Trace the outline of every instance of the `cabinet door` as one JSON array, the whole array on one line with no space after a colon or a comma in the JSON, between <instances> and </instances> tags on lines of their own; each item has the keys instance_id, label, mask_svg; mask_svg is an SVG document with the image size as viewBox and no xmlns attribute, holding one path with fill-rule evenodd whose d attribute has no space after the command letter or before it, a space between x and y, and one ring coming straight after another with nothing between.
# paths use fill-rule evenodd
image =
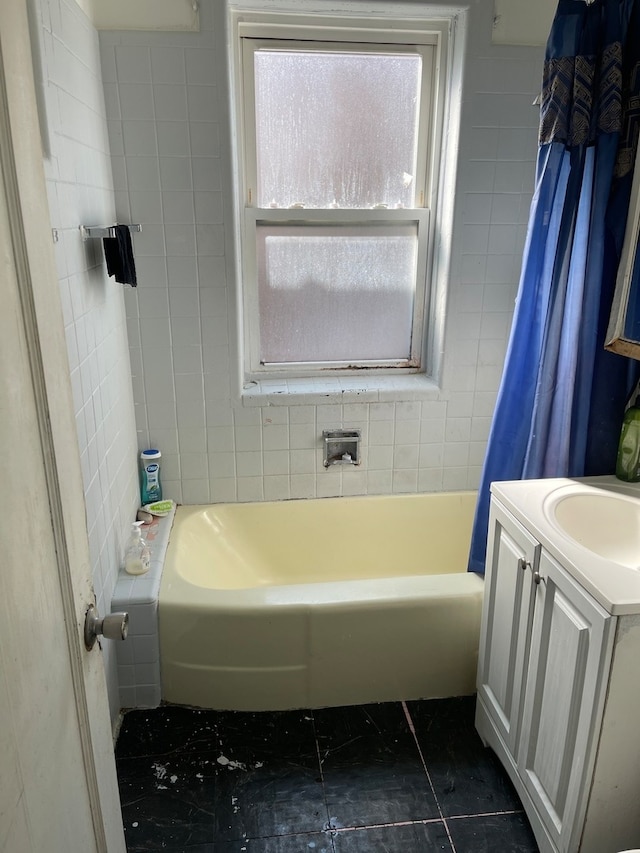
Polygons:
<instances>
[{"instance_id":1,"label":"cabinet door","mask_svg":"<svg viewBox=\"0 0 640 853\"><path fill-rule=\"evenodd\" d=\"M478 694L497 731L511 755L515 758L521 704L520 699L526 669L532 613L533 591L532 572L537 570L540 548L536 540L494 499L491 504L478 673Z\"/></svg>"},{"instance_id":2,"label":"cabinet door","mask_svg":"<svg viewBox=\"0 0 640 853\"><path fill-rule=\"evenodd\" d=\"M586 793L586 779L594 758L595 736L601 716L606 673L612 618L582 589L573 581L556 561L543 550L539 564L540 582L537 586L522 726L517 755L518 771L530 797L557 849L563 853L578 850Z\"/></svg>"}]
</instances>

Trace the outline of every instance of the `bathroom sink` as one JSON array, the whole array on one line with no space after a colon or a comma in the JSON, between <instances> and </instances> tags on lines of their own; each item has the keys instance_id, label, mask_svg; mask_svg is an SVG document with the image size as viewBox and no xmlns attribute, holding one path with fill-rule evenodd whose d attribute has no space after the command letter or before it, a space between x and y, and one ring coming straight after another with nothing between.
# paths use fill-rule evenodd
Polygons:
<instances>
[{"instance_id":1,"label":"bathroom sink","mask_svg":"<svg viewBox=\"0 0 640 853\"><path fill-rule=\"evenodd\" d=\"M627 568L640 569L640 500L623 494L579 486L569 486L551 494L545 503L545 515L558 531L586 550Z\"/></svg>"}]
</instances>

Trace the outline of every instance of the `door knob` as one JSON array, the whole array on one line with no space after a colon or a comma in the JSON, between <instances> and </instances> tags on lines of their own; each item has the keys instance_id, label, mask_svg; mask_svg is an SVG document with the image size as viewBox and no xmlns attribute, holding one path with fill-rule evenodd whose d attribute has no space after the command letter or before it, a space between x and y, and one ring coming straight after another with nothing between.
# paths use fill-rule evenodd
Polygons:
<instances>
[{"instance_id":1,"label":"door knob","mask_svg":"<svg viewBox=\"0 0 640 853\"><path fill-rule=\"evenodd\" d=\"M84 629L84 637L85 645L88 650L92 649L98 636L103 636L107 639L118 640L125 640L128 634L128 629L129 615L125 612L112 613L104 617L100 617L95 607L92 603L86 611Z\"/></svg>"}]
</instances>

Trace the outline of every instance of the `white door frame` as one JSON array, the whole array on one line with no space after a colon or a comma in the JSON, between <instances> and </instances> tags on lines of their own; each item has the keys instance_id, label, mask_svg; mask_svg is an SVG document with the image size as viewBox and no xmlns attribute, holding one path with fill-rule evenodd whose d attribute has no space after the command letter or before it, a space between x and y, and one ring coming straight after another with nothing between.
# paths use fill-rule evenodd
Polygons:
<instances>
[{"instance_id":1,"label":"white door frame","mask_svg":"<svg viewBox=\"0 0 640 853\"><path fill-rule=\"evenodd\" d=\"M63 623L67 647L54 650L56 654L68 656L74 695L68 698L70 715L75 712L95 839L95 849L101 853L117 853L125 849L104 670L99 644L89 653L83 643L84 615L88 606L95 601L91 579L83 490L58 281L54 260L35 97L26 6L24 0L0 0L0 193L9 218L4 257L12 257L21 310L22 330L17 331L25 336L39 433L62 610L56 617ZM73 803L69 803L69 812L59 819L73 821ZM40 567L30 565L24 569L37 573ZM2 364L2 370L11 370L12 365Z\"/></svg>"}]
</instances>

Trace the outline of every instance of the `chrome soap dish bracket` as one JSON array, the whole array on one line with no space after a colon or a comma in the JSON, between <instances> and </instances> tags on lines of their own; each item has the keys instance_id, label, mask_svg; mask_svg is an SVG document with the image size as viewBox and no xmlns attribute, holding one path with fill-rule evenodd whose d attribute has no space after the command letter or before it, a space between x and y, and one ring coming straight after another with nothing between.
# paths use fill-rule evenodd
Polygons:
<instances>
[{"instance_id":1,"label":"chrome soap dish bracket","mask_svg":"<svg viewBox=\"0 0 640 853\"><path fill-rule=\"evenodd\" d=\"M360 465L360 451L361 431L357 429L351 430L341 429L323 430L324 454L324 468L337 464Z\"/></svg>"}]
</instances>

